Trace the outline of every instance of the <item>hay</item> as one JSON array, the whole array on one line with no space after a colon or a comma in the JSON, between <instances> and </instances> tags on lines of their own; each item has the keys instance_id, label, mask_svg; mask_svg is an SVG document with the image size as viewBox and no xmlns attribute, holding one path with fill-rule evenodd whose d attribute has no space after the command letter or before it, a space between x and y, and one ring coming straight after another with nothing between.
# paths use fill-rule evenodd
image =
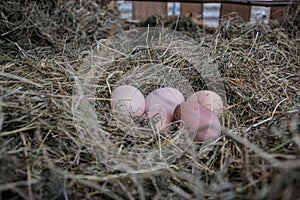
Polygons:
<instances>
[{"instance_id":1,"label":"hay","mask_svg":"<svg viewBox=\"0 0 300 200\"><path fill-rule=\"evenodd\" d=\"M35 58L37 55L45 57L56 54L62 56L66 55L71 60L77 60L85 50L89 50L89 45L93 44L94 41L111 36L114 32L119 30L122 23L115 17L118 13L114 10L109 10L107 4L110 1L96 1L92 0L76 2L77 1L62 1L56 0L48 1L15 0L6 2L0 3L1 17L0 25L1 27L1 33L0 35L2 56L6 56L5 52L10 54L6 55L11 58L17 56L24 58ZM19 54L20 50L26 51L27 55Z\"/></svg>"},{"instance_id":2,"label":"hay","mask_svg":"<svg viewBox=\"0 0 300 200\"><path fill-rule=\"evenodd\" d=\"M181 33L172 34L171 29L162 29L159 24L154 30L162 36L157 40L144 40L145 34L121 31L130 25L120 23L117 28L113 25L118 19L104 5L97 7L96 1L88 1L84 6L80 3L53 1L39 4L29 1L25 1L26 7L17 0L10 4L2 5L1 35L0 108L0 145L0 198L7 199L153 199L294 199L299 196L300 168L299 152L300 144L299 122L300 88L299 76L300 54L299 25L293 17L281 25L252 25L236 20L224 20L214 34L206 34L199 26L186 27L187 19L180 21ZM123 83L136 85L145 94L158 87L171 86L180 89L186 97L196 90L207 88L220 92L226 102L226 110L222 123L224 127L220 139L203 143L192 143L183 129L172 129L166 134L160 133L149 124L141 127L135 119L115 118L110 108L110 91ZM69 33L63 40L52 32L57 23ZM78 18L80 9L90 10L88 17ZM11 5L11 13L19 13L18 20L7 14ZM90 24L92 15L98 19L99 24ZM151 30L146 28L137 29L151 36ZM101 18L98 9L111 18ZM218 72L217 78L212 80L212 72ZM112 36L115 30L118 34L106 40L99 40ZM177 27L170 21L167 28ZM136 36L142 40L131 40ZM31 8L39 12L29 12Z\"/></svg>"}]
</instances>

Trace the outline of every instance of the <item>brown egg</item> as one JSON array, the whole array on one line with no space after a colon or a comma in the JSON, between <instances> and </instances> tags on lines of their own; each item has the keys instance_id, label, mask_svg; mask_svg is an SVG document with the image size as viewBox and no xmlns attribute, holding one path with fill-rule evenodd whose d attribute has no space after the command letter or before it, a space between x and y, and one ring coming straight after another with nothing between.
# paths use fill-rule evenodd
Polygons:
<instances>
[{"instance_id":1,"label":"brown egg","mask_svg":"<svg viewBox=\"0 0 300 200\"><path fill-rule=\"evenodd\" d=\"M209 109L219 118L222 116L224 108L222 98L216 93L212 91L206 90L201 90L191 95L188 99L190 101L197 101L198 103L203 105Z\"/></svg>"},{"instance_id":2,"label":"brown egg","mask_svg":"<svg viewBox=\"0 0 300 200\"><path fill-rule=\"evenodd\" d=\"M192 137L193 137L194 141L204 141L208 139L215 138L219 136L221 132L221 125L219 120L214 113L210 111L207 107L194 101L188 101L188 100L183 103L177 106L174 112L174 117L176 120L180 120L182 121L181 125L183 125L190 132Z\"/></svg>"},{"instance_id":3,"label":"brown egg","mask_svg":"<svg viewBox=\"0 0 300 200\"><path fill-rule=\"evenodd\" d=\"M148 117L152 118L152 117L156 116L156 119L160 119L159 120L156 125L159 130L166 130L171 122L173 117L173 113L177 105L185 101L184 97L180 91L174 88L168 87L165 88L160 88L155 90L147 95L145 99L146 103L146 107L145 110L148 115Z\"/></svg>"},{"instance_id":4,"label":"brown egg","mask_svg":"<svg viewBox=\"0 0 300 200\"><path fill-rule=\"evenodd\" d=\"M124 115L129 116L135 117L139 117L144 113L145 109L145 99L143 95L140 90L132 86L128 85L123 85L114 89L111 95L112 103L111 101L113 112L118 112Z\"/></svg>"}]
</instances>

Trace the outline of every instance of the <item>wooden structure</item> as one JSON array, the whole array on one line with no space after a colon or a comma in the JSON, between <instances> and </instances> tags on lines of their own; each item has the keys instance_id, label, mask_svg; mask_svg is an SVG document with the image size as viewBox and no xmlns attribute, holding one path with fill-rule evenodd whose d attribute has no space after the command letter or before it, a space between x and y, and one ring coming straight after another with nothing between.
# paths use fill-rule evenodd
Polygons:
<instances>
[{"instance_id":1,"label":"wooden structure","mask_svg":"<svg viewBox=\"0 0 300 200\"><path fill-rule=\"evenodd\" d=\"M267 18L272 21L276 20L280 22L285 18L286 14L291 6L297 4L299 0L185 0L154 0L150 1L138 0L133 0L132 3L132 20L143 20L153 15L167 16L167 2L180 2L180 16L186 16L189 14L196 14L201 17L204 11L204 4L213 3L220 3L221 5L219 12L219 17L230 17L233 15L238 15L246 21L250 21L251 9L258 6L268 8L269 12Z\"/></svg>"}]
</instances>

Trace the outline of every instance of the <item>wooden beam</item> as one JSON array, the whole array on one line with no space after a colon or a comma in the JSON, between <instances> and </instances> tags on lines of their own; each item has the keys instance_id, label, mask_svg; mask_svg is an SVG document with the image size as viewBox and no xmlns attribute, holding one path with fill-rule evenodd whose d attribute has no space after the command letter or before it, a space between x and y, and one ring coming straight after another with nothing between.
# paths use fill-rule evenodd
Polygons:
<instances>
[{"instance_id":1,"label":"wooden beam","mask_svg":"<svg viewBox=\"0 0 300 200\"><path fill-rule=\"evenodd\" d=\"M133 15L133 19L136 20L144 20L153 15L167 16L167 2L149 2L151 1L143 2L133 1L133 10L132 8Z\"/></svg>"},{"instance_id":2,"label":"wooden beam","mask_svg":"<svg viewBox=\"0 0 300 200\"><path fill-rule=\"evenodd\" d=\"M203 9L203 4L195 3L181 3L180 8L180 15L183 17L185 17L190 14L198 14L202 15Z\"/></svg>"},{"instance_id":3,"label":"wooden beam","mask_svg":"<svg viewBox=\"0 0 300 200\"><path fill-rule=\"evenodd\" d=\"M272 0L274 1L266 0L150 0L153 2L175 2L194 3L221 3L228 4L226 3L235 4L243 4L257 6L282 6L293 5L297 4L299 0ZM124 1L141 2L149 2L151 1L143 0L126 0Z\"/></svg>"},{"instance_id":4,"label":"wooden beam","mask_svg":"<svg viewBox=\"0 0 300 200\"><path fill-rule=\"evenodd\" d=\"M250 20L251 6L249 5L245 5L227 4L222 4L221 7L221 17L229 18L232 17L236 16L236 15L240 17L245 21L249 21Z\"/></svg>"},{"instance_id":5,"label":"wooden beam","mask_svg":"<svg viewBox=\"0 0 300 200\"><path fill-rule=\"evenodd\" d=\"M283 21L287 16L289 8L290 7L284 6L280 7L272 7L271 9L270 18L271 22L273 20L277 20L279 23Z\"/></svg>"}]
</instances>

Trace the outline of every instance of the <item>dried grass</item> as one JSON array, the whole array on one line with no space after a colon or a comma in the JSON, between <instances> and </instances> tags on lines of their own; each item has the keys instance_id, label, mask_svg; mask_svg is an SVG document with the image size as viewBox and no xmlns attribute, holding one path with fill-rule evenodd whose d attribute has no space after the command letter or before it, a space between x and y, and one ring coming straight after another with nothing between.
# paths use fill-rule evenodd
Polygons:
<instances>
[{"instance_id":1,"label":"dried grass","mask_svg":"<svg viewBox=\"0 0 300 200\"><path fill-rule=\"evenodd\" d=\"M33 1L25 1L26 6L17 0L6 4L0 4L1 9L0 96L0 118L3 122L0 134L0 199L200 199L295 199L299 197L300 169L299 153L300 143L299 123L300 91L299 73L300 57L299 23L294 15L281 25L252 25L236 20L224 20L214 34L205 34L199 26L181 29L200 44L186 49L189 37L180 34L172 40L177 52L165 43L171 39L163 38L149 49L136 48L134 52L127 52L124 43L106 51L96 46L101 44L114 45L121 41L129 43L121 27L129 27L120 22L116 27L116 13L108 12L104 5L97 7L96 1L79 2L49 1L40 4ZM133 120L114 118L110 108L110 93L113 88L124 83L134 84L145 93L162 86L172 86L178 88L187 96L194 90L208 88L226 92L226 110L223 120L222 136L216 140L203 143L191 143L183 129L171 129L167 135L158 132L150 125L143 127ZM211 77L209 71L196 71L200 62L219 69L224 88L217 83L207 84ZM53 32L58 26L68 33L61 38ZM105 41L100 39L109 37L116 31L122 38ZM202 57L201 61L191 57L196 55ZM171 21L167 26L172 28L175 22ZM81 11L88 15L76 15ZM181 27L188 21L180 21ZM112 53L113 48L120 51ZM90 68L96 69L92 74Z\"/></svg>"}]
</instances>

